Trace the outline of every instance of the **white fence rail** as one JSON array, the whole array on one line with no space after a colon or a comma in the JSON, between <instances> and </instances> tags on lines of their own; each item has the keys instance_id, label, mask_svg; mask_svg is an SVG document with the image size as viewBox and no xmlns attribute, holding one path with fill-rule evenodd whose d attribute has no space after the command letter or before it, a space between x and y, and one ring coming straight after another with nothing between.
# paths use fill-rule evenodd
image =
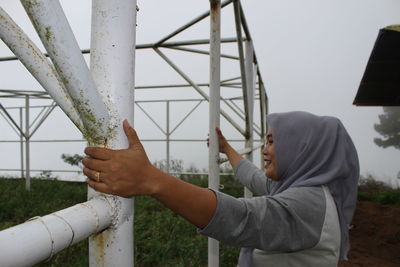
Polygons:
<instances>
[{"instance_id":1,"label":"white fence rail","mask_svg":"<svg viewBox=\"0 0 400 267\"><path fill-rule=\"evenodd\" d=\"M7 229L0 232L0 244L2 244L0 251L0 266L14 267L31 266L49 258L58 252L112 225L113 220L116 216L119 204L117 197L103 196L99 196L88 201L42 217L35 217L22 224Z\"/></svg>"}]
</instances>

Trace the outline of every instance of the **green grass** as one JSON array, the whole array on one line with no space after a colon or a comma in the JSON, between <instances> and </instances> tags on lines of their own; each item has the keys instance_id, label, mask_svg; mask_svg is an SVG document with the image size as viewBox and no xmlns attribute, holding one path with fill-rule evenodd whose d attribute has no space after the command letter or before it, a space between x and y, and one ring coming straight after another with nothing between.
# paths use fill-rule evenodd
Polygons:
<instances>
[{"instance_id":1,"label":"green grass","mask_svg":"<svg viewBox=\"0 0 400 267\"><path fill-rule=\"evenodd\" d=\"M196 228L178 216L150 197L142 196L135 198L135 224L134 231L135 245L134 249L135 261L135 266L207 266L207 238L196 233ZM73 205L82 202L86 201L87 188L85 184L47 180L32 179L31 192L26 192L24 181L19 179L0 179L0 230L19 224L35 216L42 216ZM392 189L382 183L369 179L360 181L359 194L359 200L372 201L384 204L390 204L400 206L400 190ZM51 259L36 265L42 267L48 266L61 267L88 266L88 241L83 241L57 254ZM220 265L228 267L236 265L239 249L221 244L220 251ZM239 197L243 192L243 187L230 177L222 176L221 182L224 186L223 192ZM203 187L207 186L206 177L192 176L183 176L182 179Z\"/></svg>"},{"instance_id":2,"label":"green grass","mask_svg":"<svg viewBox=\"0 0 400 267\"><path fill-rule=\"evenodd\" d=\"M81 183L70 183L54 181L31 179L31 192L25 191L25 184L24 180L16 179L0 179L0 230L7 228L14 225L22 223L31 218L37 216L43 216L61 209L63 209L86 200L87 188ZM55 255L52 259L36 265L42 267L75 266L88 266L88 245L87 241L83 241Z\"/></svg>"},{"instance_id":3,"label":"green grass","mask_svg":"<svg viewBox=\"0 0 400 267\"><path fill-rule=\"evenodd\" d=\"M135 261L135 266L207 266L207 238L197 233L195 227L178 216L150 197L142 196L135 198L135 224L134 231L135 245L134 249ZM86 200L87 189L85 184L55 181L31 179L31 192L25 190L24 181L19 179L0 179L0 230L22 223L30 218L37 216L42 216L73 205ZM36 265L41 267L48 266L61 267L88 266L88 241L83 241L68 248L57 254L51 259ZM221 244L220 251L220 260L221 266L236 266L239 249ZM230 182L231 186L224 186L231 192L239 194L243 189L237 184ZM202 186L206 185L205 179L188 179L195 183Z\"/></svg>"},{"instance_id":4,"label":"green grass","mask_svg":"<svg viewBox=\"0 0 400 267\"><path fill-rule=\"evenodd\" d=\"M373 193L367 192L359 192L358 195L358 199L362 201L366 201L375 202L384 205L394 205L398 207L400 207L400 190L388 190L386 191L382 191Z\"/></svg>"}]
</instances>

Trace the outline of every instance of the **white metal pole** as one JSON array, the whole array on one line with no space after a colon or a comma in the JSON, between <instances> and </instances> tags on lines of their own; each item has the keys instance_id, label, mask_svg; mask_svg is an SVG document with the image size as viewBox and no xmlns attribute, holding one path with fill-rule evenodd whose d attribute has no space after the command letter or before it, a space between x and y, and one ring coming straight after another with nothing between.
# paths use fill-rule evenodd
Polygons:
<instances>
[{"instance_id":1,"label":"white metal pole","mask_svg":"<svg viewBox=\"0 0 400 267\"><path fill-rule=\"evenodd\" d=\"M30 133L29 118L30 108L29 97L27 94L25 97L25 153L26 167L26 171L25 180L26 190L30 191L30 184L31 186L30 175Z\"/></svg>"},{"instance_id":2,"label":"white metal pole","mask_svg":"<svg viewBox=\"0 0 400 267\"><path fill-rule=\"evenodd\" d=\"M247 103L248 109L247 107L248 114L246 117L250 122L245 124L248 125L248 134L245 141L245 147L251 150L246 156L249 161L253 161L253 132L254 102L255 82L253 58L254 52L253 48L252 41L245 41L245 63L246 81L247 99ZM248 198L253 196L252 192L249 189L245 187L244 192L244 197Z\"/></svg>"},{"instance_id":3,"label":"white metal pole","mask_svg":"<svg viewBox=\"0 0 400 267\"><path fill-rule=\"evenodd\" d=\"M218 137L215 128L219 127L220 121L220 41L220 18L221 4L220 0L210 0L210 83L209 114L209 132L210 136L209 155L209 189L218 190L220 182L219 171L219 165L218 161L219 157L219 150ZM208 266L213 267L219 266L219 241L208 237Z\"/></svg>"},{"instance_id":4,"label":"white metal pole","mask_svg":"<svg viewBox=\"0 0 400 267\"><path fill-rule=\"evenodd\" d=\"M49 258L61 250L86 238L90 235L106 228L112 223L114 208L111 203L116 203L114 197L99 197L91 200L45 216L33 218L22 224L7 229L0 232L0 266L14 267L29 266Z\"/></svg>"},{"instance_id":5,"label":"white metal pole","mask_svg":"<svg viewBox=\"0 0 400 267\"><path fill-rule=\"evenodd\" d=\"M83 126L80 118L74 107L70 96L66 91L61 79L52 64L14 21L8 15L0 6L0 37L13 53L18 57L21 62L58 104L64 112L80 130L83 130Z\"/></svg>"},{"instance_id":6,"label":"white metal pole","mask_svg":"<svg viewBox=\"0 0 400 267\"><path fill-rule=\"evenodd\" d=\"M242 26L242 20L240 10L240 0L233 0L234 8L236 32L238 47L239 61L241 76L243 95L243 99L245 118L245 124L246 124L244 136L245 136L246 140L249 134L250 125L249 127L250 121L248 117L249 113L248 108L249 108L248 104L248 100L247 79L245 65L245 58L243 50Z\"/></svg>"},{"instance_id":7,"label":"white metal pole","mask_svg":"<svg viewBox=\"0 0 400 267\"><path fill-rule=\"evenodd\" d=\"M263 151L265 146L267 129L266 121L267 109L267 105L266 96L262 82L261 78L258 74L258 83L260 99L260 114L261 134L260 134L262 145L260 152L260 162L261 168L264 172L265 166L264 168Z\"/></svg>"},{"instance_id":8,"label":"white metal pole","mask_svg":"<svg viewBox=\"0 0 400 267\"><path fill-rule=\"evenodd\" d=\"M25 177L24 172L24 156L23 139L23 131L22 133L23 125L23 111L21 106L19 109L20 126L20 130L19 134L20 136L20 156L21 174L21 179L23 179Z\"/></svg>"},{"instance_id":9,"label":"white metal pole","mask_svg":"<svg viewBox=\"0 0 400 267\"><path fill-rule=\"evenodd\" d=\"M76 109L80 115L85 128L83 134L92 145L106 144L110 136L114 135L115 123L110 120L110 111L106 106L102 98L97 91L88 67L85 61L62 8L58 0L20 0L24 7L36 29L42 42L46 49L73 102Z\"/></svg>"},{"instance_id":10,"label":"white metal pole","mask_svg":"<svg viewBox=\"0 0 400 267\"><path fill-rule=\"evenodd\" d=\"M170 173L170 102L168 101L166 101L166 169L167 173Z\"/></svg>"},{"instance_id":11,"label":"white metal pole","mask_svg":"<svg viewBox=\"0 0 400 267\"><path fill-rule=\"evenodd\" d=\"M92 5L91 59L91 70L95 84L105 100L107 109L111 111L112 119L116 121L115 133L108 141L109 147L115 149L127 148L128 142L122 128L122 119L128 119L133 125L134 91L135 49L136 17L136 0L128 0L112 1L106 0L93 0ZM121 204L118 208L118 214L114 226L94 236L89 239L89 266L128 267L134 266L133 255L133 199L118 198ZM98 194L89 188L89 197Z\"/></svg>"}]
</instances>

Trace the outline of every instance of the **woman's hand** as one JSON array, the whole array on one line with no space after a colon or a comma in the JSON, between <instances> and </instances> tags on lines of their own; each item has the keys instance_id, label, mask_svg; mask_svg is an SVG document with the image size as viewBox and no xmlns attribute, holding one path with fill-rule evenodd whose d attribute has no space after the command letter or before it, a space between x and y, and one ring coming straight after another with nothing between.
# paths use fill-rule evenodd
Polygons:
<instances>
[{"instance_id":1,"label":"woman's hand","mask_svg":"<svg viewBox=\"0 0 400 267\"><path fill-rule=\"evenodd\" d=\"M228 142L222 133L222 132L219 127L216 127L216 132L218 137L219 145L219 152L222 153L226 154L231 165L234 170L237 165L243 158ZM209 138L207 138L207 144L209 147Z\"/></svg>"},{"instance_id":2,"label":"woman's hand","mask_svg":"<svg viewBox=\"0 0 400 267\"><path fill-rule=\"evenodd\" d=\"M87 147L84 152L88 157L84 158L82 162L84 166L83 173L88 177L87 182L91 187L98 191L125 197L130 197L136 195L152 195L156 193L157 188L154 173L158 171L150 162L142 145L134 129L129 124L126 119L123 123L123 129L128 139L129 145L128 149L114 150L106 148L94 147Z\"/></svg>"},{"instance_id":3,"label":"woman's hand","mask_svg":"<svg viewBox=\"0 0 400 267\"><path fill-rule=\"evenodd\" d=\"M83 172L88 178L87 183L96 190L105 193L117 195L125 197L131 197L137 195L150 195L157 199L167 207L183 217L196 226L202 228L208 224L216 210L217 200L215 193L207 188L201 188L185 182L159 170L150 163L143 147L139 140L135 131L125 119L123 126L124 130L129 142L129 148L120 150L113 150L105 148L93 147L89 147L85 149L85 153L89 156L82 160L84 167Z\"/></svg>"},{"instance_id":4,"label":"woman's hand","mask_svg":"<svg viewBox=\"0 0 400 267\"><path fill-rule=\"evenodd\" d=\"M219 148L219 152L222 153L226 154L230 148L231 148L229 143L227 141L219 127L216 127L216 130L218 138ZM209 146L209 136L207 139L207 146Z\"/></svg>"}]
</instances>

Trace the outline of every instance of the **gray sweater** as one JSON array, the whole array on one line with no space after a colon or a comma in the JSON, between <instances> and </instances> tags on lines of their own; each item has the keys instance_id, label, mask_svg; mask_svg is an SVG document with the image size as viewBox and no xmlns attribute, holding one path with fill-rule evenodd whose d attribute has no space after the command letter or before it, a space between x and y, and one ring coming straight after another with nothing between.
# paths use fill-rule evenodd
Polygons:
<instances>
[{"instance_id":1,"label":"gray sweater","mask_svg":"<svg viewBox=\"0 0 400 267\"><path fill-rule=\"evenodd\" d=\"M241 160L235 170L236 178L254 193L261 196L249 198L235 198L220 192L216 192L217 200L217 209L209 224L199 232L227 244L239 247L254 248L253 255L254 266L299 266L337 266L340 241L340 229L335 204L328 190L322 186L314 187L300 187L290 188L276 195L268 196L269 190L269 184L263 172L247 160Z\"/></svg>"}]
</instances>

